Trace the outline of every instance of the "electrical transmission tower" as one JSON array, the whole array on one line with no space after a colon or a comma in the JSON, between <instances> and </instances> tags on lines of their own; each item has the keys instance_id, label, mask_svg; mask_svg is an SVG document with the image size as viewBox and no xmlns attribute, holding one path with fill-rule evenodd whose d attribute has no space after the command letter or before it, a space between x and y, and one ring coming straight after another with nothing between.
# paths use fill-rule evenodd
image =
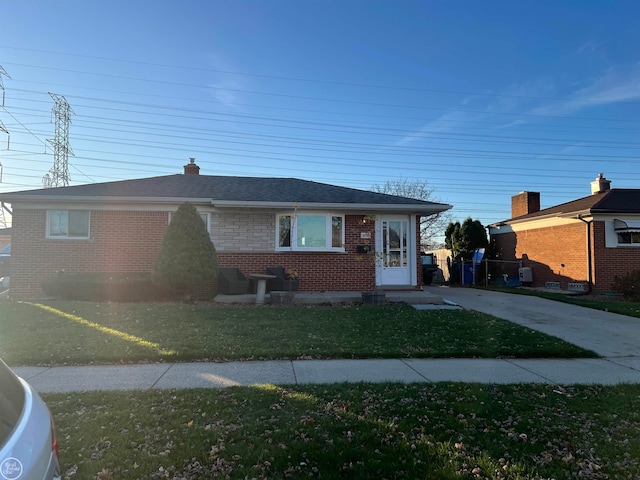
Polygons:
<instances>
[{"instance_id":1,"label":"electrical transmission tower","mask_svg":"<svg viewBox=\"0 0 640 480\"><path fill-rule=\"evenodd\" d=\"M2 105L4 108L5 98L5 91L2 79L2 76L6 76L7 78L12 79L11 78L4 68L0 65L0 90L2 90Z\"/></svg>"},{"instance_id":2,"label":"electrical transmission tower","mask_svg":"<svg viewBox=\"0 0 640 480\"><path fill-rule=\"evenodd\" d=\"M0 202L0 228L6 228L6 220L4 214L4 204ZM3 167L2 163L0 161L0 184L2 183L2 179Z\"/></svg>"},{"instance_id":3,"label":"electrical transmission tower","mask_svg":"<svg viewBox=\"0 0 640 480\"><path fill-rule=\"evenodd\" d=\"M4 68L0 65L0 90L2 90L2 107L4 107L5 103L5 89L3 84L2 77L5 76L10 79L12 79L11 78ZM9 132L0 119L0 130L8 135L9 135Z\"/></svg>"},{"instance_id":4,"label":"electrical transmission tower","mask_svg":"<svg viewBox=\"0 0 640 480\"><path fill-rule=\"evenodd\" d=\"M43 184L46 188L50 187L69 186L68 161L68 155L74 155L69 145L69 126L71 122L71 114L75 114L64 96L48 92L54 101L54 106L52 110L55 116L55 132L53 140L47 140L54 146L54 164L52 168L43 178Z\"/></svg>"}]
</instances>

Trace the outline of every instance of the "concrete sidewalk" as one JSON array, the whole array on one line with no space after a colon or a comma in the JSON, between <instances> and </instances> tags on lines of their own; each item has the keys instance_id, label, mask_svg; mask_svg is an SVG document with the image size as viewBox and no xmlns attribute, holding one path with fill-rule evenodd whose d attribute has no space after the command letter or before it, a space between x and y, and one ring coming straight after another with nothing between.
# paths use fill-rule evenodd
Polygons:
<instances>
[{"instance_id":1,"label":"concrete sidewalk","mask_svg":"<svg viewBox=\"0 0 640 480\"><path fill-rule=\"evenodd\" d=\"M359 360L289 360L256 362L201 363L152 364L119 366L13 367L14 371L29 382L38 392L56 392L106 390L129 390L203 388L218 388L259 384L291 385L351 382L468 382L494 384L517 383L582 384L599 384L640 383L640 357L624 359L572 359L564 360L536 359L381 359Z\"/></svg>"}]
</instances>

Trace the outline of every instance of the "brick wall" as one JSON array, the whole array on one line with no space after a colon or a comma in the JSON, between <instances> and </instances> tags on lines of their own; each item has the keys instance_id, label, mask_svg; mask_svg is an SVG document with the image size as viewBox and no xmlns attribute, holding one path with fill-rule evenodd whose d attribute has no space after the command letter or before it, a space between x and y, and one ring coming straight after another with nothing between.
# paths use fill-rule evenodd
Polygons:
<instances>
[{"instance_id":1,"label":"brick wall","mask_svg":"<svg viewBox=\"0 0 640 480\"><path fill-rule=\"evenodd\" d=\"M345 220L345 253L327 252L276 252L270 253L218 252L220 266L238 267L247 275L251 273L264 273L267 267L278 266L297 270L299 275L299 288L303 291L351 291L370 290L375 287L375 263L372 255L364 255L357 252L357 245L369 245L373 248L375 243L374 222L362 223L362 215L346 215ZM371 239L360 239L360 232L371 232ZM275 238L275 231L271 238Z\"/></svg>"},{"instance_id":2,"label":"brick wall","mask_svg":"<svg viewBox=\"0 0 640 480\"><path fill-rule=\"evenodd\" d=\"M491 236L492 245L498 259L507 260L523 259L523 266L532 268L534 286L544 286L546 281L556 281L561 283L561 288L566 289L568 282L584 282L588 281L586 227L583 222L565 225L534 229Z\"/></svg>"},{"instance_id":3,"label":"brick wall","mask_svg":"<svg viewBox=\"0 0 640 480\"><path fill-rule=\"evenodd\" d=\"M17 299L41 298L43 294L39 281L57 274L61 269L68 273L107 272L151 272L168 222L168 212L106 211L91 211L91 240L53 240L45 238L46 224L46 210L15 209L13 220L11 295ZM236 242L235 249L231 251L233 232L240 228L238 223L216 235L223 246L218 252L219 265L239 267L244 273L263 273L267 267L280 265L298 270L301 290L312 291L342 290L349 291L370 290L375 287L375 265L371 255L362 255L357 252L357 245L375 245L374 221L363 223L362 215L345 215L345 253L323 252L275 252L273 247L275 240L275 221L272 213L259 214L244 214L237 217L256 226L259 234L242 237L242 243ZM360 232L370 232L371 239L361 239Z\"/></svg>"},{"instance_id":4,"label":"brick wall","mask_svg":"<svg viewBox=\"0 0 640 480\"><path fill-rule=\"evenodd\" d=\"M276 226L275 221L275 213L252 213L233 211L235 212L211 213L211 239L219 252L229 251L275 251ZM251 228L247 228L248 224Z\"/></svg>"},{"instance_id":5,"label":"brick wall","mask_svg":"<svg viewBox=\"0 0 640 480\"><path fill-rule=\"evenodd\" d=\"M11 276L11 295L15 298L37 298L42 296L40 281L53 275L62 270L69 273L108 272L150 272L153 265L168 223L168 212L91 211L91 239L85 240L46 239L46 210L14 210Z\"/></svg>"},{"instance_id":6,"label":"brick wall","mask_svg":"<svg viewBox=\"0 0 640 480\"><path fill-rule=\"evenodd\" d=\"M600 292L607 292L612 291L612 285L615 277L624 275L634 270L640 270L640 248L634 247L627 247L607 248L605 241L605 223L601 221L596 221L593 226L594 238L594 258L593 273L594 289Z\"/></svg>"}]
</instances>

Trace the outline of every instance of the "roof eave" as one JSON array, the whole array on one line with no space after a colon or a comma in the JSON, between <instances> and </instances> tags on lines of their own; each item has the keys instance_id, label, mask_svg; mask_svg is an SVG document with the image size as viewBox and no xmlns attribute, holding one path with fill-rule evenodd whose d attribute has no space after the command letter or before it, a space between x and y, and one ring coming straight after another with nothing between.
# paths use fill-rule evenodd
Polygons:
<instances>
[{"instance_id":1,"label":"roof eave","mask_svg":"<svg viewBox=\"0 0 640 480\"><path fill-rule=\"evenodd\" d=\"M215 207L220 208L249 208L272 209L304 209L308 210L319 209L324 209L350 211L375 211L406 212L430 214L443 212L452 208L452 206L447 204L420 205L414 204L380 204L358 203L340 203L310 202L264 202L242 201L231 201L211 200L211 204Z\"/></svg>"},{"instance_id":2,"label":"roof eave","mask_svg":"<svg viewBox=\"0 0 640 480\"><path fill-rule=\"evenodd\" d=\"M83 203L100 203L121 204L142 203L171 204L188 202L200 204L210 204L211 198L173 197L145 197L135 196L131 197L115 196L87 196L65 195L8 195L0 195L2 201L13 204L18 203L40 203L44 201L64 203L68 202Z\"/></svg>"},{"instance_id":3,"label":"roof eave","mask_svg":"<svg viewBox=\"0 0 640 480\"><path fill-rule=\"evenodd\" d=\"M83 204L152 204L173 205L188 202L196 204L205 204L220 208L234 208L283 209L301 208L308 209L325 209L355 211L374 211L407 212L426 214L439 213L451 209L452 205L435 203L431 205L409 204L389 204L305 202L262 202L250 201L216 200L209 198L172 197L92 196L60 195L9 195L0 196L4 202L13 204L20 203L66 203L70 202Z\"/></svg>"},{"instance_id":4,"label":"roof eave","mask_svg":"<svg viewBox=\"0 0 640 480\"><path fill-rule=\"evenodd\" d=\"M505 225L512 225L525 223L533 221L546 220L552 218L578 218L581 214L582 216L589 215L592 213L590 209L585 209L580 211L564 212L557 212L546 214L541 215L529 216L522 218L511 219L494 223L486 226L492 228L498 228Z\"/></svg>"}]
</instances>

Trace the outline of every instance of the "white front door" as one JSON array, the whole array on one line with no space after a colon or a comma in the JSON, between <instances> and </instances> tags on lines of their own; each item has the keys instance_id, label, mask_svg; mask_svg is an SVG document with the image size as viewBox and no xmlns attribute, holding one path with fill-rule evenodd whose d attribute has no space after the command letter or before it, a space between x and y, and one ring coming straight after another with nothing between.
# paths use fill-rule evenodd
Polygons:
<instances>
[{"instance_id":1,"label":"white front door","mask_svg":"<svg viewBox=\"0 0 640 480\"><path fill-rule=\"evenodd\" d=\"M412 280L412 273L415 273L415 227L410 220L409 216L390 216L381 215L376 224L376 285L387 285L391 286L398 285L416 285Z\"/></svg>"}]
</instances>

